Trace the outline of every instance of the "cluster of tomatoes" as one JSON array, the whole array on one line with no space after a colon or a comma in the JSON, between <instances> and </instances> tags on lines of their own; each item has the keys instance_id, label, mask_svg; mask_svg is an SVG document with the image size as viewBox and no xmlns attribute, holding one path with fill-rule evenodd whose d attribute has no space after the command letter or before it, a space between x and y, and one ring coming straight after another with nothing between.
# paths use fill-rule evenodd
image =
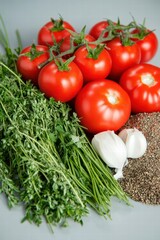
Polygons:
<instances>
[{"instance_id":1,"label":"cluster of tomatoes","mask_svg":"<svg viewBox=\"0 0 160 240\"><path fill-rule=\"evenodd\" d=\"M131 113L160 111L160 68L148 63L156 54L158 47L158 40L156 34L142 25L137 25L135 20L127 25L121 25L119 21L116 23L109 20L98 22L91 28L88 34L85 33L85 26L80 33L77 33L72 25L61 18L57 20L52 19L39 30L37 38L37 45L34 44L23 49L17 60L17 68L19 72L25 80L31 80L48 98L53 97L55 100L65 102L74 102L74 109L80 119L83 126L87 128L89 132L96 133L107 130L112 130L116 131L124 125L129 118Z\"/></svg>"}]
</instances>

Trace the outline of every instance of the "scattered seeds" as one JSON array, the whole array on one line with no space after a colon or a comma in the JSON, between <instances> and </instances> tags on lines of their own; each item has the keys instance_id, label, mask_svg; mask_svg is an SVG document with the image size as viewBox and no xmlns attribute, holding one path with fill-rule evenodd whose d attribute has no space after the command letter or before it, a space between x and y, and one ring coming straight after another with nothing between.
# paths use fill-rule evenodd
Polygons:
<instances>
[{"instance_id":1,"label":"scattered seeds","mask_svg":"<svg viewBox=\"0 0 160 240\"><path fill-rule=\"evenodd\" d=\"M124 171L123 172L124 178L119 180L120 183L124 191L129 194L129 195L133 200L145 203L146 204L151 204L155 205L160 204L160 135L159 137L160 131L160 112L155 112L151 113L139 113L135 115L132 115L128 121L123 128L131 128L135 127L141 131L142 131L145 136L147 140L147 144L148 144L146 153L140 158L134 159L129 159L128 165L124 167Z\"/></svg>"}]
</instances>

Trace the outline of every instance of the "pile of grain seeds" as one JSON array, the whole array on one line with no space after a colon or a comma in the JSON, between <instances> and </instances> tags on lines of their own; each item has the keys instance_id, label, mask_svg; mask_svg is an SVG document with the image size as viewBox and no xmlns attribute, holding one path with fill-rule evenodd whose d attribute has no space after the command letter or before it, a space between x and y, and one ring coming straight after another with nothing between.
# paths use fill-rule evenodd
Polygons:
<instances>
[{"instance_id":1,"label":"pile of grain seeds","mask_svg":"<svg viewBox=\"0 0 160 240\"><path fill-rule=\"evenodd\" d=\"M134 127L143 132L147 140L147 144L148 144L146 153L140 158L136 159L128 159L129 161L128 165L124 167L124 171L123 172L124 178L119 180L120 184L125 192L129 195L131 199L147 204L151 204L156 205L160 204L160 112L155 112L153 113L139 113L135 115L131 115L130 119L128 121L123 128L134 128Z\"/></svg>"}]
</instances>

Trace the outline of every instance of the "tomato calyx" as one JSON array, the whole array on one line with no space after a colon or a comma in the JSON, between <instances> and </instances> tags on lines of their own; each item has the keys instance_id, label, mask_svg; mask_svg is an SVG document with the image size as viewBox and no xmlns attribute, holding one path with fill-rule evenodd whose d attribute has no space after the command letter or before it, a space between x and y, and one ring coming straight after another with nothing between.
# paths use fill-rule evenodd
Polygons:
<instances>
[{"instance_id":1,"label":"tomato calyx","mask_svg":"<svg viewBox=\"0 0 160 240\"><path fill-rule=\"evenodd\" d=\"M154 78L151 74L147 73L149 74L145 74L141 76L141 82L149 87L151 87L155 85L156 83L155 79Z\"/></svg>"},{"instance_id":2,"label":"tomato calyx","mask_svg":"<svg viewBox=\"0 0 160 240\"><path fill-rule=\"evenodd\" d=\"M105 47L105 44L100 44L96 46L93 48L91 46L90 47L88 43L86 43L86 48L88 52L87 58L91 58L96 60L97 58L98 60L98 57Z\"/></svg>"},{"instance_id":3,"label":"tomato calyx","mask_svg":"<svg viewBox=\"0 0 160 240\"><path fill-rule=\"evenodd\" d=\"M42 55L43 53L44 55L44 51L41 51L37 50L36 45L34 44L32 44L29 52L23 53L19 55L24 56L28 57L32 62L35 58L36 58Z\"/></svg>"},{"instance_id":4,"label":"tomato calyx","mask_svg":"<svg viewBox=\"0 0 160 240\"><path fill-rule=\"evenodd\" d=\"M124 31L126 32L121 32L119 36L120 39L123 46L131 46L135 44L135 42L131 40L130 33L129 31Z\"/></svg>"},{"instance_id":5,"label":"tomato calyx","mask_svg":"<svg viewBox=\"0 0 160 240\"><path fill-rule=\"evenodd\" d=\"M79 33L75 32L71 30L68 30L71 35L71 38L75 44L79 46L86 43L85 37L86 25L85 25Z\"/></svg>"},{"instance_id":6,"label":"tomato calyx","mask_svg":"<svg viewBox=\"0 0 160 240\"><path fill-rule=\"evenodd\" d=\"M74 43L75 42L71 41L71 45L70 49L64 52L60 53L60 47L62 43L63 39L62 41L58 43L56 41L54 45L49 47L49 58L44 62L38 66L38 68L42 68L43 67L50 62L53 61L55 62L57 66L60 71L67 71L69 70L68 66L70 62L72 62L75 57L76 56L73 56L67 59L67 62L66 60L64 64L63 57L64 56L68 54L72 54L75 50L76 49L74 45Z\"/></svg>"},{"instance_id":7,"label":"tomato calyx","mask_svg":"<svg viewBox=\"0 0 160 240\"><path fill-rule=\"evenodd\" d=\"M50 56L48 60L39 65L38 68L42 68L43 67L47 64L52 61L54 61L54 62L58 68L59 71L68 71L70 70L69 65L73 60L74 60L75 56L73 56L69 58L66 60L65 60L61 57L59 56L61 55L55 56L52 50L52 46L49 50L49 52Z\"/></svg>"},{"instance_id":8,"label":"tomato calyx","mask_svg":"<svg viewBox=\"0 0 160 240\"><path fill-rule=\"evenodd\" d=\"M95 41L94 40L92 41L89 39L94 39L93 37L88 35L85 33L86 27L85 25L80 32L76 32L69 29L66 30L71 34L69 40L70 45L68 50L58 52L60 57L67 56L70 54L72 54L80 47L87 44L88 43L93 44L91 43ZM61 44L63 48L63 41ZM60 45L60 49L61 51L61 47Z\"/></svg>"},{"instance_id":9,"label":"tomato calyx","mask_svg":"<svg viewBox=\"0 0 160 240\"><path fill-rule=\"evenodd\" d=\"M148 29L144 28L135 28L135 32L134 29L132 35L131 33L131 38L134 39L138 40L142 40L148 35L155 30L148 31Z\"/></svg>"},{"instance_id":10,"label":"tomato calyx","mask_svg":"<svg viewBox=\"0 0 160 240\"><path fill-rule=\"evenodd\" d=\"M130 34L130 38L137 40L142 40L148 35L152 32L155 30L148 30L145 26L145 18L143 22L143 23L138 25L136 21L135 20L134 18L133 21L134 22L131 22L133 30Z\"/></svg>"},{"instance_id":11,"label":"tomato calyx","mask_svg":"<svg viewBox=\"0 0 160 240\"><path fill-rule=\"evenodd\" d=\"M63 18L61 17L57 20L56 20L52 18L51 19L52 24L53 22L53 27L49 29L51 32L55 32L64 30L63 23Z\"/></svg>"},{"instance_id":12,"label":"tomato calyx","mask_svg":"<svg viewBox=\"0 0 160 240\"><path fill-rule=\"evenodd\" d=\"M69 65L73 60L74 60L75 56L73 56L64 61L64 59L60 58L55 58L54 61L56 65L57 66L59 71L69 71L70 70Z\"/></svg>"}]
</instances>

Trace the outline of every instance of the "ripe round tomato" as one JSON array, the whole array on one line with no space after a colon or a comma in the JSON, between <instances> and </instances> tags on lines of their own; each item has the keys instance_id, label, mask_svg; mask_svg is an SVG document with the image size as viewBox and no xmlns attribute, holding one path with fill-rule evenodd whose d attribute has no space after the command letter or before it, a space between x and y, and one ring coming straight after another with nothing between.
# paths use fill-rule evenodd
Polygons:
<instances>
[{"instance_id":1,"label":"ripe round tomato","mask_svg":"<svg viewBox=\"0 0 160 240\"><path fill-rule=\"evenodd\" d=\"M107 21L102 21L98 22L92 26L92 27L89 32L89 34L95 38L96 39L98 39L103 30L107 28L109 24L108 23ZM103 37L107 37L108 34L107 31Z\"/></svg>"},{"instance_id":2,"label":"ripe round tomato","mask_svg":"<svg viewBox=\"0 0 160 240\"><path fill-rule=\"evenodd\" d=\"M160 68L157 67L153 65L145 63L142 64L142 63L130 68L124 72L120 79L120 84L129 95L131 100L131 109L133 113L145 112L149 112L160 111Z\"/></svg>"},{"instance_id":3,"label":"ripe round tomato","mask_svg":"<svg viewBox=\"0 0 160 240\"><path fill-rule=\"evenodd\" d=\"M40 71L39 65L48 60L49 57L48 48L47 46L39 45L34 45L26 47L22 50L17 60L17 69L18 71L22 76L24 80L31 80L36 86L38 83L38 75Z\"/></svg>"},{"instance_id":4,"label":"ripe round tomato","mask_svg":"<svg viewBox=\"0 0 160 240\"><path fill-rule=\"evenodd\" d=\"M130 46L128 45L124 46L121 41L120 38L114 38L114 39L107 43L108 51L111 57L112 61L112 66L111 71L109 75L109 78L114 80L118 82L121 75L124 71L130 67L134 66L134 65L139 63L141 58L141 54L139 46L136 43Z\"/></svg>"},{"instance_id":5,"label":"ripe round tomato","mask_svg":"<svg viewBox=\"0 0 160 240\"><path fill-rule=\"evenodd\" d=\"M141 37L141 32L137 29L136 29L131 33L135 34L139 33L139 35L140 39L131 39L134 41L139 45L141 52L141 59L140 61L141 63L150 61L155 55L157 53L158 47L158 39L156 35L153 31L147 30L147 31L149 34L145 36L142 32L142 36Z\"/></svg>"},{"instance_id":6,"label":"ripe round tomato","mask_svg":"<svg viewBox=\"0 0 160 240\"><path fill-rule=\"evenodd\" d=\"M131 105L129 96L119 84L111 80L104 79L100 79L88 83L81 89L77 96L75 100L75 110L77 114L80 119L81 123L89 132L94 134L102 131L111 130L115 131L122 127L126 122L129 118L131 110Z\"/></svg>"},{"instance_id":7,"label":"ripe round tomato","mask_svg":"<svg viewBox=\"0 0 160 240\"><path fill-rule=\"evenodd\" d=\"M38 82L40 90L47 96L45 97L53 97L55 100L63 102L67 102L74 98L81 88L83 84L83 76L80 70L77 65L73 62L72 62L68 65L68 69L64 70L59 70L58 66L56 65L54 61L52 61L42 68L39 74Z\"/></svg>"},{"instance_id":8,"label":"ripe round tomato","mask_svg":"<svg viewBox=\"0 0 160 240\"><path fill-rule=\"evenodd\" d=\"M94 58L88 51L86 45L79 47L76 51L74 55L75 57L74 61L78 66L81 70L84 77L84 81L87 82L102 78L106 78L110 72L112 64L111 58L107 50L105 49L104 49ZM97 46L93 44L89 44L89 48L93 51L95 52L95 50L97 47Z\"/></svg>"},{"instance_id":9,"label":"ripe round tomato","mask_svg":"<svg viewBox=\"0 0 160 240\"><path fill-rule=\"evenodd\" d=\"M38 44L49 45L51 46L55 44L54 43L53 38L57 43L59 42L63 39L70 35L71 35L67 29L74 31L76 31L75 30L71 24L67 22L62 20L63 19L55 20L51 19L53 20L47 23L39 30L38 35Z\"/></svg>"}]
</instances>

